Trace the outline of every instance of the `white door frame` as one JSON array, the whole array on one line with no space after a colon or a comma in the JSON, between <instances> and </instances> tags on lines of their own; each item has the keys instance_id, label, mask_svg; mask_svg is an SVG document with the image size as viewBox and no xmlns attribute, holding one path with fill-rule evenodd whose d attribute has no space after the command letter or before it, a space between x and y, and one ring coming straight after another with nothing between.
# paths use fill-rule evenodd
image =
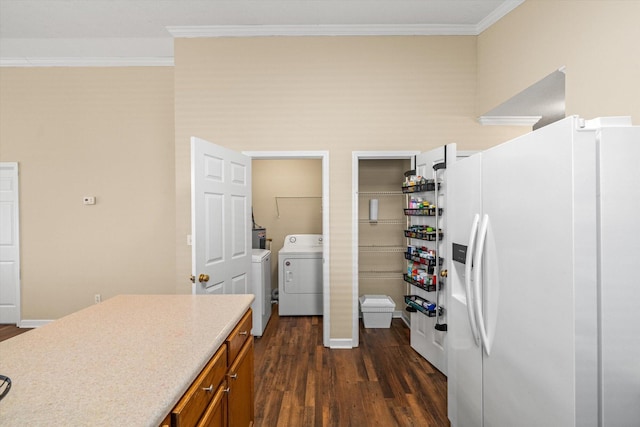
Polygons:
<instances>
[{"instance_id":1,"label":"white door frame","mask_svg":"<svg viewBox=\"0 0 640 427\"><path fill-rule=\"evenodd\" d=\"M11 192L15 192L15 196L12 196L13 204L11 215L13 217L12 226L16 228L10 231L13 233L12 240L17 247L17 250L14 261L15 287L14 291L16 296L16 315L15 321L18 327L22 327L21 322L21 275L20 252L19 199L19 167L17 162L0 162L0 168L9 172L14 179L15 187L10 189ZM9 284L10 286L14 286L14 284Z\"/></svg>"},{"instance_id":2,"label":"white door frame","mask_svg":"<svg viewBox=\"0 0 640 427\"><path fill-rule=\"evenodd\" d=\"M323 247L323 345L326 347L335 347L331 345L330 334L330 257L329 194L329 151L244 151L241 153L255 159L275 160L282 159L322 159L322 213Z\"/></svg>"},{"instance_id":3,"label":"white door frame","mask_svg":"<svg viewBox=\"0 0 640 427\"><path fill-rule=\"evenodd\" d=\"M352 154L352 254L353 261L352 282L352 340L353 347L359 346L359 275L358 271L359 263L359 201L358 197L359 183L359 161L373 159L385 160L404 159L412 159L421 151L354 151ZM400 187L402 183L399 181L398 186Z\"/></svg>"}]
</instances>

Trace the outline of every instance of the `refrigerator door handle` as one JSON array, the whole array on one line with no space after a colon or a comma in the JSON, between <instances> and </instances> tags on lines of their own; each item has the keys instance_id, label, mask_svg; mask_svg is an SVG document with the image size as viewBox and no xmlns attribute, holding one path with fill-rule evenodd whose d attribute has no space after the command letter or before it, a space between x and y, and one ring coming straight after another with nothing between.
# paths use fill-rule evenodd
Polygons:
<instances>
[{"instance_id":1,"label":"refrigerator door handle","mask_svg":"<svg viewBox=\"0 0 640 427\"><path fill-rule=\"evenodd\" d=\"M472 333L476 346L480 346L480 339L478 333L478 328L476 321L474 310L474 306L471 285L472 256L479 224L479 214L475 214L472 223L471 231L469 237L467 248L465 264L465 293L467 304L466 303L467 312Z\"/></svg>"},{"instance_id":2,"label":"refrigerator door handle","mask_svg":"<svg viewBox=\"0 0 640 427\"><path fill-rule=\"evenodd\" d=\"M476 249L474 260L475 270L474 269L475 310L476 318L481 339L485 351L488 357L490 354L489 341L484 321L484 317L482 309L482 302L480 290L480 281L482 269L482 264L484 252L484 245L487 232L489 218L487 214L484 214L480 228L479 238Z\"/></svg>"}]
</instances>

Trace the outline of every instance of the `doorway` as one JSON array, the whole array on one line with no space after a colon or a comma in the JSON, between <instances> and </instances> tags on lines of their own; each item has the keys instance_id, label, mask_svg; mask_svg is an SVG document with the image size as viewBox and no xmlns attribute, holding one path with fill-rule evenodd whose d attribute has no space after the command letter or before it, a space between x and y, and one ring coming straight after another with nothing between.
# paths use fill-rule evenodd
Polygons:
<instances>
[{"instance_id":1,"label":"doorway","mask_svg":"<svg viewBox=\"0 0 640 427\"><path fill-rule=\"evenodd\" d=\"M254 161L269 160L305 160L320 161L318 168L321 172L321 183L319 187L310 188L308 192L303 193L274 195L272 201L275 206L275 221L289 215L296 209L302 209L310 212L319 208L319 214L321 227L316 234L323 234L323 325L323 345L331 348L330 335L330 284L329 221L329 155L327 151L288 151L284 152L274 151L242 152ZM282 241L271 241L272 258L282 245ZM267 233L270 233L267 225L261 221L260 214L254 217L257 224L267 227ZM277 283L277 273L272 271L272 283ZM261 190L253 188L254 204L256 191ZM284 236L279 235L273 239L281 238L283 240ZM310 230L317 226L310 225ZM315 167L312 162L309 166Z\"/></svg>"},{"instance_id":2,"label":"doorway","mask_svg":"<svg viewBox=\"0 0 640 427\"><path fill-rule=\"evenodd\" d=\"M397 152L352 152L352 181L353 203L352 207L353 239L352 247L354 268L352 281L353 295L353 346L357 347L359 343L359 297L364 294L383 294L390 295L396 304L396 312L404 306L402 298L406 286L402 278L402 267L404 263L403 233L405 222L402 213L403 195L401 189L403 173L412 167L414 157L419 151L401 151Z\"/></svg>"},{"instance_id":3,"label":"doorway","mask_svg":"<svg viewBox=\"0 0 640 427\"><path fill-rule=\"evenodd\" d=\"M18 163L12 162L1 162L0 167L0 323L19 324L21 320L20 303L20 255L19 216Z\"/></svg>"}]
</instances>

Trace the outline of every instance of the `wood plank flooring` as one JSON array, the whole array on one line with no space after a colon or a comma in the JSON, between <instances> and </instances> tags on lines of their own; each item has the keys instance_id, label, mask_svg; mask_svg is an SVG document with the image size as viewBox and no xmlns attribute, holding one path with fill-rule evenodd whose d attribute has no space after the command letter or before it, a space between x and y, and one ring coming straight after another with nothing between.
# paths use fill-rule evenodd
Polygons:
<instances>
[{"instance_id":1,"label":"wood plank flooring","mask_svg":"<svg viewBox=\"0 0 640 427\"><path fill-rule=\"evenodd\" d=\"M354 349L332 350L322 346L322 317L280 317L275 313L268 325L263 337L255 340L255 427L288 426L448 426L446 377L434 368L411 348L409 342L409 330L400 319L393 319L391 329L364 329L361 322L360 346Z\"/></svg>"},{"instance_id":2,"label":"wood plank flooring","mask_svg":"<svg viewBox=\"0 0 640 427\"><path fill-rule=\"evenodd\" d=\"M0 324L0 342L13 337L22 333L27 332L32 329L28 328L19 328L14 324Z\"/></svg>"}]
</instances>

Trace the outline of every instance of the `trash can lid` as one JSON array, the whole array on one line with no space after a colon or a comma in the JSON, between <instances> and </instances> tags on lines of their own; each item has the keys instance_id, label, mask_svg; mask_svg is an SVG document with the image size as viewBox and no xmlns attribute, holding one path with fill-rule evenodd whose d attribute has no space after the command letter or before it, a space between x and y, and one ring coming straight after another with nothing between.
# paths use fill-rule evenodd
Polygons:
<instances>
[{"instance_id":1,"label":"trash can lid","mask_svg":"<svg viewBox=\"0 0 640 427\"><path fill-rule=\"evenodd\" d=\"M384 307L395 308L395 303L390 296L384 295L362 295L359 299L361 307L368 308L377 308Z\"/></svg>"}]
</instances>

